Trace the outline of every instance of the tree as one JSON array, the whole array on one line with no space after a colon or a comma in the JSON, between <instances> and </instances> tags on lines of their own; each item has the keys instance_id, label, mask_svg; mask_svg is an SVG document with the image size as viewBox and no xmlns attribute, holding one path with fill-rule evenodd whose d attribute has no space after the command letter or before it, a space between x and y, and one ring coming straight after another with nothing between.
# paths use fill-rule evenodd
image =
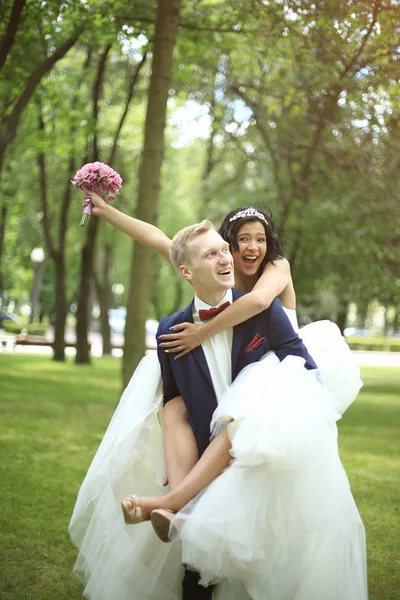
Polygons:
<instances>
[{"instance_id":1,"label":"tree","mask_svg":"<svg viewBox=\"0 0 400 600\"><path fill-rule=\"evenodd\" d=\"M156 221L163 153L163 147L168 95L171 81L173 54L180 8L180 0L158 0L153 48L152 70L149 87L142 161L140 167L138 197L136 212L138 218L151 223ZM126 323L126 331L123 361L123 386L127 385L133 371L143 356L145 348L145 326L151 294L151 284L153 277L154 262L152 252L136 243L133 250Z\"/></svg>"},{"instance_id":2,"label":"tree","mask_svg":"<svg viewBox=\"0 0 400 600\"><path fill-rule=\"evenodd\" d=\"M114 251L113 244L107 241L102 245L102 249L97 251L97 261L94 261L93 270L96 292L100 308L100 315L103 349L103 354L111 354L112 347L111 342L111 334L108 316L108 311L110 307L111 295L110 271L114 256ZM106 162L110 165L114 165L117 157L117 152L118 144L123 127L128 115L129 109L134 96L141 71L146 62L148 53L145 47L144 51L140 60L136 63L128 82L124 107L116 127L113 142ZM100 228L103 226L100 222Z\"/></svg>"},{"instance_id":3,"label":"tree","mask_svg":"<svg viewBox=\"0 0 400 600\"><path fill-rule=\"evenodd\" d=\"M2 73L3 83L6 82L3 93L10 94L6 100L6 109L0 119L0 176L8 147L14 140L23 114L43 77L52 69L57 62L64 57L77 41L86 27L79 19L79 25L71 28L64 33L64 37L57 35L53 29L53 35L42 35L39 44L35 44L35 19L44 17L50 21L62 11L61 6L51 5L47 6L36 3L28 8L24 7L24 3L15 0L7 27L0 44L0 63L3 68ZM26 39L21 42L31 46L36 45L36 52L32 55L24 53L24 58L28 57L28 60L24 60L24 83L19 80L15 86L15 64L20 58L21 49L15 41L23 37L19 31L21 24L25 25L23 33ZM17 74L21 75L21 68L17 68ZM25 20L21 18L26 11ZM52 47L52 43L57 44Z\"/></svg>"},{"instance_id":4,"label":"tree","mask_svg":"<svg viewBox=\"0 0 400 600\"><path fill-rule=\"evenodd\" d=\"M68 217L72 194L72 187L69 178L76 168L76 160L73 141L77 132L77 126L74 116L78 101L78 93L90 66L92 51L88 48L76 85L75 92L70 99L70 109L72 117L67 127L69 129L67 139L70 140L66 164L66 176L64 182L62 194L62 201L51 211L49 207L48 197L47 156L51 146L45 140L49 141L49 135L46 131L43 113L43 106L39 105L39 138L41 142L37 156L39 173L40 189L40 205L43 215L42 222L47 253L54 262L55 266L55 312L54 335L54 350L53 357L55 361L65 361L65 327L68 310L66 287L67 268L66 259L66 252ZM58 210L58 215L53 214ZM53 138L53 144L57 141ZM53 234L55 228L57 233Z\"/></svg>"}]
</instances>

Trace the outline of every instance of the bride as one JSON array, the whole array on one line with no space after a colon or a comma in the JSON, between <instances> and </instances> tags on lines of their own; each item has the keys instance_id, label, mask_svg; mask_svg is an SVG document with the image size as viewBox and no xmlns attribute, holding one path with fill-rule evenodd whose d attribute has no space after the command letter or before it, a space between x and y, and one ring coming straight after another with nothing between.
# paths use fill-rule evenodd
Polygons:
<instances>
[{"instance_id":1,"label":"bride","mask_svg":"<svg viewBox=\"0 0 400 600\"><path fill-rule=\"evenodd\" d=\"M264 376L260 379L260 371L240 375L217 409L213 423L214 433L233 418L242 423L233 434L224 428L209 448L222 443L227 467L233 452L234 463L199 497L173 520L172 535L183 539L184 561L200 570L205 583L222 581L217 588L217 598L285 598L364 598L363 528L355 507L349 501L348 483L339 459L335 459L336 437L335 421L354 399L362 383L347 346L333 323L323 322L304 327L300 333L319 367L332 406L325 412L310 401L301 411L292 401L297 388L286 385L296 370L282 371L272 355L263 361ZM173 422L180 433L175 442L169 428L165 426L166 470L172 492L185 484L185 478L199 459L194 445L189 460L180 461L182 441L188 435L182 403L160 412L161 396L157 358L150 356L142 361L127 388L81 488L70 526L71 537L80 550L76 568L86 583L85 596L98 600L113 597L111 585L117 598L180 598L181 550L178 544L162 545L146 525L127 529L120 513L119 502L133 490L154 499L139 498L141 509L169 506L176 511L183 507L180 503L154 502L159 495L156 476L165 468L155 460L162 440L160 421ZM200 326L184 324L179 339L166 342L166 351L178 350L181 355L216 332L244 320L265 309L277 295L296 329L294 291L288 263L283 257L269 214L246 207L232 211L225 219L219 233L230 243L234 259L236 287L249 293L212 320ZM342 545L329 543L330 551L323 548L328 542L328 533L319 538L317 533L327 521L329 504L329 522L338 534L341 514L345 531L346 517L354 524L353 553L359 561L356 580L350 596L338 591L336 595L307 596L311 588L306 583L303 596L297 582L324 572L326 585L336 580L339 567L345 581L354 571L354 561L344 557L328 569L327 562ZM220 538L218 548L219 561L205 549L213 547L220 523L207 535L200 536L195 516L208 514L211 498L219 491L213 501L222 501L221 480L238 494L229 500L233 508L243 503L240 516L248 516L237 525L242 542L235 560L232 540ZM166 255L170 242L157 228L123 215L92 194L96 213L133 237ZM252 382L265 383L267 369L270 373L270 387L261 392L275 398L287 412L283 414L271 403L266 404L260 414L260 406L254 405L251 418L243 412L241 388ZM332 508L323 494L316 503L310 492L321 477L328 456L331 463L332 490L341 490L343 502ZM262 510L268 509L268 529L260 527L260 503L247 504L246 493L256 499L259 486L268 493ZM246 448L248 440L260 434L259 423L266 423L261 435L269 434L270 448L260 453L256 447ZM266 538L245 562L242 555L252 547L245 544L244 531L249 533L248 542L260 541L261 531ZM205 486L200 477L194 488L186 489L185 503ZM304 539L310 539L310 528L314 527L314 543L308 543L300 565L298 558ZM293 510L291 489L297 490L304 489L298 498L300 514ZM130 499L125 502L126 513L137 511ZM309 436L316 430L326 432L322 439ZM288 510L296 527L287 529ZM310 449L317 447L319 452L313 452L314 463L310 462ZM236 518L224 507L225 518ZM285 582L285 589L277 589L277 584ZM278 431L283 416L286 424ZM236 487L242 477L244 486ZM289 406L294 413L288 418ZM347 539L346 549L352 553ZM288 568L293 576L287 579ZM301 458L309 465L306 470Z\"/></svg>"}]
</instances>

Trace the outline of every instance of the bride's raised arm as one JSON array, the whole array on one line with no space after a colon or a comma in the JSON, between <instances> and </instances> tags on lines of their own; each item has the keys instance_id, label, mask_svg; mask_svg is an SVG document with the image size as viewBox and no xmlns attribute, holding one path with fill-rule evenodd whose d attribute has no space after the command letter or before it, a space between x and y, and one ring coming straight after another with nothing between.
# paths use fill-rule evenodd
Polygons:
<instances>
[{"instance_id":1,"label":"bride's raised arm","mask_svg":"<svg viewBox=\"0 0 400 600\"><path fill-rule=\"evenodd\" d=\"M225 310L202 325L197 325L190 323L182 323L174 327L175 333L160 336L161 345L169 352L179 353L176 358L181 357L201 344L207 339L223 330L234 326L245 321L269 307L274 299L282 293L291 281L290 265L286 258L281 258L267 264L252 291L241 297Z\"/></svg>"},{"instance_id":2,"label":"bride's raised arm","mask_svg":"<svg viewBox=\"0 0 400 600\"><path fill-rule=\"evenodd\" d=\"M170 263L169 253L171 241L160 229L153 225L127 215L116 209L108 204L96 193L87 191L91 198L93 205L93 214L101 218L109 223L138 242L150 248L160 254Z\"/></svg>"}]
</instances>

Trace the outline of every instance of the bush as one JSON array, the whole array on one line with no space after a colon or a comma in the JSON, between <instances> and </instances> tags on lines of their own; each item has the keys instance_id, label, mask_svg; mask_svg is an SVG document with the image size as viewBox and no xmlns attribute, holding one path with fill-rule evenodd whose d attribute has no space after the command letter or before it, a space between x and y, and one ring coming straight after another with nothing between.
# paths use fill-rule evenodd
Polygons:
<instances>
[{"instance_id":1,"label":"bush","mask_svg":"<svg viewBox=\"0 0 400 600\"><path fill-rule=\"evenodd\" d=\"M22 323L17 323L13 321L3 321L3 328L8 332L14 334L19 334L22 329L26 329L29 335L35 335L42 336L46 334L48 327L48 323L34 323L30 324Z\"/></svg>"},{"instance_id":2,"label":"bush","mask_svg":"<svg viewBox=\"0 0 400 600\"><path fill-rule=\"evenodd\" d=\"M400 339L370 336L366 337L358 336L350 336L345 339L352 350L373 351L400 352Z\"/></svg>"}]
</instances>

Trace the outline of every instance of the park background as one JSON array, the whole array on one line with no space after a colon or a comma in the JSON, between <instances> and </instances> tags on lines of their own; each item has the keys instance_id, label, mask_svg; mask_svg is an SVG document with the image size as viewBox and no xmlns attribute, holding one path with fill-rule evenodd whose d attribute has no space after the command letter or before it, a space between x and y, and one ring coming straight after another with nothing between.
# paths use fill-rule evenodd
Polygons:
<instances>
[{"instance_id":1,"label":"park background","mask_svg":"<svg viewBox=\"0 0 400 600\"><path fill-rule=\"evenodd\" d=\"M5 0L0 33L0 299L5 335L49 336L54 358L6 351L0 354L1 399L6 419L2 462L5 505L2 522L4 579L3 598L80 598L81 587L71 576L74 554L65 531L78 487L124 387L146 349L145 323L177 310L190 299L191 290L166 262L93 216L87 229L79 228L83 196L69 182L82 164L98 160L109 163L124 179L123 190L113 205L126 213L157 225L170 237L181 227L208 217L218 226L225 214L237 206L270 207L292 269L301 324L327 317L354 335L347 339L355 349L397 351L400 331L400 164L399 5L393 0L340 1L269 0L151 0L132 2ZM371 599L380 600L400 598L399 555L399 368L363 368L366 386L341 423L341 453L368 533ZM126 332L122 359L112 356L114 341L108 310L126 307ZM92 358L89 341L93 331L101 335L103 358ZM77 347L72 359L66 354L65 339Z\"/></svg>"}]
</instances>

